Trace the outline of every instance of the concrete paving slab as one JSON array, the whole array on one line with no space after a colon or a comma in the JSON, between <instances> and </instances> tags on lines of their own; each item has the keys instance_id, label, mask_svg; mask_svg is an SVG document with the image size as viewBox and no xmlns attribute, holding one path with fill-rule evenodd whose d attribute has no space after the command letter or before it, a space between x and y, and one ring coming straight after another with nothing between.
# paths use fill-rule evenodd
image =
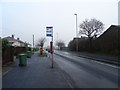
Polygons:
<instances>
[{"instance_id":1,"label":"concrete paving slab","mask_svg":"<svg viewBox=\"0 0 120 90\"><path fill-rule=\"evenodd\" d=\"M3 88L69 88L69 86L57 70L57 68L52 69L51 66L51 61L49 57L38 57L38 54L36 53L30 58L28 58L27 62L27 66L25 67L20 67L18 66L19 62L18 60L15 62L16 68L15 68L9 72L5 75L3 77Z\"/></svg>"}]
</instances>

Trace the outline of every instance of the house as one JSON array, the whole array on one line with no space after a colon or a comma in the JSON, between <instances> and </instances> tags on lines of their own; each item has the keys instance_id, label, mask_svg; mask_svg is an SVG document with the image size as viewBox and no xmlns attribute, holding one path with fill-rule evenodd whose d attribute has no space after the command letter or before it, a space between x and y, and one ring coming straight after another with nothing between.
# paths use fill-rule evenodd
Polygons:
<instances>
[{"instance_id":1,"label":"house","mask_svg":"<svg viewBox=\"0 0 120 90\"><path fill-rule=\"evenodd\" d=\"M88 39L88 37L82 36L81 37L77 37L73 38L74 41L79 40L77 41L86 40Z\"/></svg>"},{"instance_id":2,"label":"house","mask_svg":"<svg viewBox=\"0 0 120 90\"><path fill-rule=\"evenodd\" d=\"M11 37L9 36L2 39L5 39L9 41L9 45L11 46L20 47L25 47L25 43L18 38L16 40L13 34Z\"/></svg>"},{"instance_id":3,"label":"house","mask_svg":"<svg viewBox=\"0 0 120 90\"><path fill-rule=\"evenodd\" d=\"M25 42L25 46L30 47L31 47L33 46L29 43Z\"/></svg>"},{"instance_id":4,"label":"house","mask_svg":"<svg viewBox=\"0 0 120 90\"><path fill-rule=\"evenodd\" d=\"M102 51L118 51L118 47L120 46L120 25L111 25L103 34L96 39L96 43L98 47L96 48L98 48Z\"/></svg>"},{"instance_id":5,"label":"house","mask_svg":"<svg viewBox=\"0 0 120 90\"><path fill-rule=\"evenodd\" d=\"M102 40L102 39L106 41L107 41L111 40L112 43L113 40L117 40L119 35L120 35L120 25L111 25L103 34L98 37L98 40Z\"/></svg>"}]
</instances>

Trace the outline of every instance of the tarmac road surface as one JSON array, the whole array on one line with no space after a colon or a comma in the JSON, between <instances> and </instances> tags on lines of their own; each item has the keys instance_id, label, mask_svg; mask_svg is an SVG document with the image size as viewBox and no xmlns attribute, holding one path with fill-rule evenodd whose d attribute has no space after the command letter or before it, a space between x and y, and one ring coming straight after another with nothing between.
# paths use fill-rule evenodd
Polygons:
<instances>
[{"instance_id":1,"label":"tarmac road surface","mask_svg":"<svg viewBox=\"0 0 120 90\"><path fill-rule=\"evenodd\" d=\"M117 88L119 87L118 83L119 85L118 79L120 79L120 77L119 68L117 67L106 64L100 62L100 63L97 61L91 60L84 58L79 57L69 54L69 52L64 52L64 53L59 51L55 51L54 58L55 63L56 63L61 70L67 75L65 76L69 76L72 81L72 84L74 84L74 87L79 88Z\"/></svg>"}]
</instances>

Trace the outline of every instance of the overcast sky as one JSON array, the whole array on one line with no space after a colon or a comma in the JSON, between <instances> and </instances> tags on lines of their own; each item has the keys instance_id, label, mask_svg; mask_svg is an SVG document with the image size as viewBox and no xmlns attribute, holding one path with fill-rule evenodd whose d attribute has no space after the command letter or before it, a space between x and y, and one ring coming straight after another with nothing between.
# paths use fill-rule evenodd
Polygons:
<instances>
[{"instance_id":1,"label":"overcast sky","mask_svg":"<svg viewBox=\"0 0 120 90\"><path fill-rule=\"evenodd\" d=\"M66 44L75 37L76 33L76 31L75 24L76 26L75 19L76 21L74 13L77 13L78 17L78 27L80 23L87 18L88 19L95 18L101 21L105 24L105 30L112 25L118 25L118 1L120 0L57 0L59 1L51 0L25 0L2 0L2 2L0 5L0 19L2 20L0 23L0 30L2 30L2 37L11 36L11 34L14 34L17 39L18 36L21 40L26 41L32 44L32 37L33 33L35 36L35 40L36 40L42 37L46 37L47 38L46 46L47 45L48 45L51 38L46 36L46 26L52 25L54 29L54 41L59 40L63 40Z\"/></svg>"}]
</instances>

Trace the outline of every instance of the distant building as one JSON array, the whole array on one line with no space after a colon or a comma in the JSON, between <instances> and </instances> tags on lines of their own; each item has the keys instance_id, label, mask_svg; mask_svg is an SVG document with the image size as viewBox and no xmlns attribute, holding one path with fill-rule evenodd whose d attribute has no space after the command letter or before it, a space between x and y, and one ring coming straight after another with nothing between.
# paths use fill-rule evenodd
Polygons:
<instances>
[{"instance_id":1,"label":"distant building","mask_svg":"<svg viewBox=\"0 0 120 90\"><path fill-rule=\"evenodd\" d=\"M76 41L77 39L78 41L87 40L88 38L89 37L82 36L80 37L76 37L72 39Z\"/></svg>"},{"instance_id":2,"label":"distant building","mask_svg":"<svg viewBox=\"0 0 120 90\"><path fill-rule=\"evenodd\" d=\"M2 39L5 39L9 41L9 45L11 46L20 47L25 47L26 44L18 38L16 40L13 34L11 37L9 36Z\"/></svg>"},{"instance_id":3,"label":"distant building","mask_svg":"<svg viewBox=\"0 0 120 90\"><path fill-rule=\"evenodd\" d=\"M60 50L69 50L69 47L62 46L61 48L60 46Z\"/></svg>"},{"instance_id":4,"label":"distant building","mask_svg":"<svg viewBox=\"0 0 120 90\"><path fill-rule=\"evenodd\" d=\"M113 39L119 38L116 36L120 35L120 25L111 25L103 34L99 36L99 40L101 38L108 39L113 38ZM116 37L117 38L115 38L115 37Z\"/></svg>"},{"instance_id":5,"label":"distant building","mask_svg":"<svg viewBox=\"0 0 120 90\"><path fill-rule=\"evenodd\" d=\"M98 37L96 41L97 41L97 45L99 46L100 50L105 51L118 51L118 47L120 46L120 25L111 25L102 35Z\"/></svg>"},{"instance_id":6,"label":"distant building","mask_svg":"<svg viewBox=\"0 0 120 90\"><path fill-rule=\"evenodd\" d=\"M27 47L31 47L33 46L29 43L25 42L25 44Z\"/></svg>"}]
</instances>

